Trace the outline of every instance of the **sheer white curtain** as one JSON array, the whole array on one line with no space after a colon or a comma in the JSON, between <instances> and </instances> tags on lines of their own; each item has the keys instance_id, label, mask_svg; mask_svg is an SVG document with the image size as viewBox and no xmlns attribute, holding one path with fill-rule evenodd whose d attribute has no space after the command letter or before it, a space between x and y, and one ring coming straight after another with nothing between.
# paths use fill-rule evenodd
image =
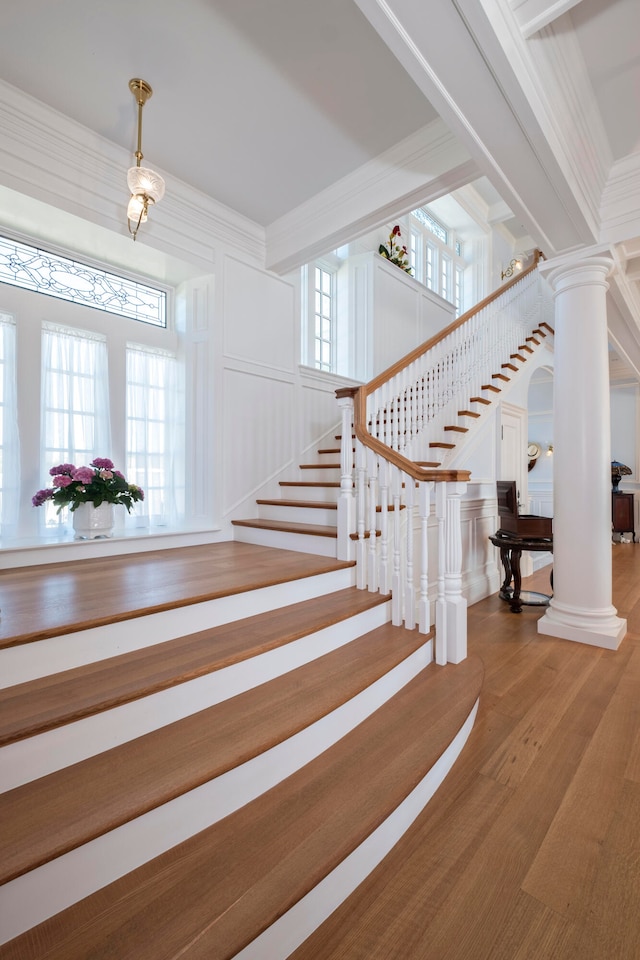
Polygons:
<instances>
[{"instance_id":1,"label":"sheer white curtain","mask_svg":"<svg viewBox=\"0 0 640 960\"><path fill-rule=\"evenodd\" d=\"M19 510L20 484L20 462L16 396L16 333L14 320L10 315L0 314L0 526L3 537L11 536L16 529Z\"/></svg>"},{"instance_id":2,"label":"sheer white curtain","mask_svg":"<svg viewBox=\"0 0 640 960\"><path fill-rule=\"evenodd\" d=\"M47 323L42 328L42 388L41 469L46 487L50 468L61 463L72 463L76 466L86 466L96 457L109 457L111 445L109 411L107 346L104 336ZM55 508L48 502L43 509L43 519L47 527L59 527L67 522L66 510L58 515Z\"/></svg>"},{"instance_id":3,"label":"sheer white curtain","mask_svg":"<svg viewBox=\"0 0 640 960\"><path fill-rule=\"evenodd\" d=\"M135 514L126 520L129 525L172 525L184 517L184 404L179 367L176 357L170 353L138 345L128 344L127 352L127 480L144 488L145 500L135 506Z\"/></svg>"}]
</instances>

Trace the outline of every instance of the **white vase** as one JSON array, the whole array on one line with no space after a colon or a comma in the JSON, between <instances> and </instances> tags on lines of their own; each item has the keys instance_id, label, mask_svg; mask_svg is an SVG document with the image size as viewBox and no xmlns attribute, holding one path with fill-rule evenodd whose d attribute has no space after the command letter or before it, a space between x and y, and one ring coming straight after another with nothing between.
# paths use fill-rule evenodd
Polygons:
<instances>
[{"instance_id":1,"label":"white vase","mask_svg":"<svg viewBox=\"0 0 640 960\"><path fill-rule=\"evenodd\" d=\"M72 513L75 538L84 540L111 537L114 525L114 504L104 502L96 508L92 503L81 503Z\"/></svg>"}]
</instances>

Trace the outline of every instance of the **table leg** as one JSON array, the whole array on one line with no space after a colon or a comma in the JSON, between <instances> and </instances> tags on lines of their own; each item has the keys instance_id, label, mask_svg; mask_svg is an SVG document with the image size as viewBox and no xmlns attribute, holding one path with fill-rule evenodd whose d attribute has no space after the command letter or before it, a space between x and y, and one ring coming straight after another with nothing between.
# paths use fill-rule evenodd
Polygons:
<instances>
[{"instance_id":1,"label":"table leg","mask_svg":"<svg viewBox=\"0 0 640 960\"><path fill-rule=\"evenodd\" d=\"M513 591L511 598L511 611L515 613L521 613L522 607L520 600L521 586L521 573L520 564L522 549L512 548L511 553L511 564L513 575L513 580L514 584Z\"/></svg>"},{"instance_id":2,"label":"table leg","mask_svg":"<svg viewBox=\"0 0 640 960\"><path fill-rule=\"evenodd\" d=\"M510 557L511 551L509 547L501 547L500 552L501 560L504 568L505 578L501 586L499 593L500 597L510 601L512 592L510 588L512 577L512 573Z\"/></svg>"}]
</instances>

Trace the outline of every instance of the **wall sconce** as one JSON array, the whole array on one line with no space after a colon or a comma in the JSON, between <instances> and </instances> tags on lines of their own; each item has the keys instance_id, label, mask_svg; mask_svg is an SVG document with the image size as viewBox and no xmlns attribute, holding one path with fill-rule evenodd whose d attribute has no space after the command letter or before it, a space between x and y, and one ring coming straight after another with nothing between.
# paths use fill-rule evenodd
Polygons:
<instances>
[{"instance_id":1,"label":"wall sconce","mask_svg":"<svg viewBox=\"0 0 640 960\"><path fill-rule=\"evenodd\" d=\"M547 457L551 457L553 454L553 449L554 449L552 444L549 444L548 447L546 454Z\"/></svg>"},{"instance_id":2,"label":"wall sconce","mask_svg":"<svg viewBox=\"0 0 640 960\"><path fill-rule=\"evenodd\" d=\"M127 210L128 228L135 242L140 225L147 221L149 205L160 201L164 195L165 185L163 178L154 171L140 165L143 158L141 141L142 137L142 109L153 92L151 86L143 80L136 78L129 81L129 87L136 100L138 107L136 165L128 170L127 179L128 186L131 194Z\"/></svg>"},{"instance_id":3,"label":"wall sconce","mask_svg":"<svg viewBox=\"0 0 640 960\"><path fill-rule=\"evenodd\" d=\"M512 277L514 273L520 271L522 268L522 260L519 258L512 258L508 266L505 270L501 272L501 279L504 280Z\"/></svg>"}]
</instances>

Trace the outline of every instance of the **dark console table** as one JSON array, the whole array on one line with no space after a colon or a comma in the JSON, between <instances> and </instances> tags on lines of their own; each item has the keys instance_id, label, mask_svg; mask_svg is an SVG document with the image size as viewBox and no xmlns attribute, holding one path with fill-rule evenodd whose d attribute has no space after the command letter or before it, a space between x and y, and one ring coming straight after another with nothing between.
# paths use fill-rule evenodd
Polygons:
<instances>
[{"instance_id":1,"label":"dark console table","mask_svg":"<svg viewBox=\"0 0 640 960\"><path fill-rule=\"evenodd\" d=\"M547 595L528 591L524 599L521 590L521 575L520 564L522 551L543 552L553 552L553 543L552 539L520 537L499 531L488 538L500 550L500 554L505 573L505 578L500 589L499 596L510 604L511 611L515 613L521 613L523 604L530 605L546 605L551 597ZM513 580L513 588L510 587Z\"/></svg>"},{"instance_id":2,"label":"dark console table","mask_svg":"<svg viewBox=\"0 0 640 960\"><path fill-rule=\"evenodd\" d=\"M625 492L612 492L612 532L623 534L626 532L632 532L633 542L635 541L634 494Z\"/></svg>"}]
</instances>

